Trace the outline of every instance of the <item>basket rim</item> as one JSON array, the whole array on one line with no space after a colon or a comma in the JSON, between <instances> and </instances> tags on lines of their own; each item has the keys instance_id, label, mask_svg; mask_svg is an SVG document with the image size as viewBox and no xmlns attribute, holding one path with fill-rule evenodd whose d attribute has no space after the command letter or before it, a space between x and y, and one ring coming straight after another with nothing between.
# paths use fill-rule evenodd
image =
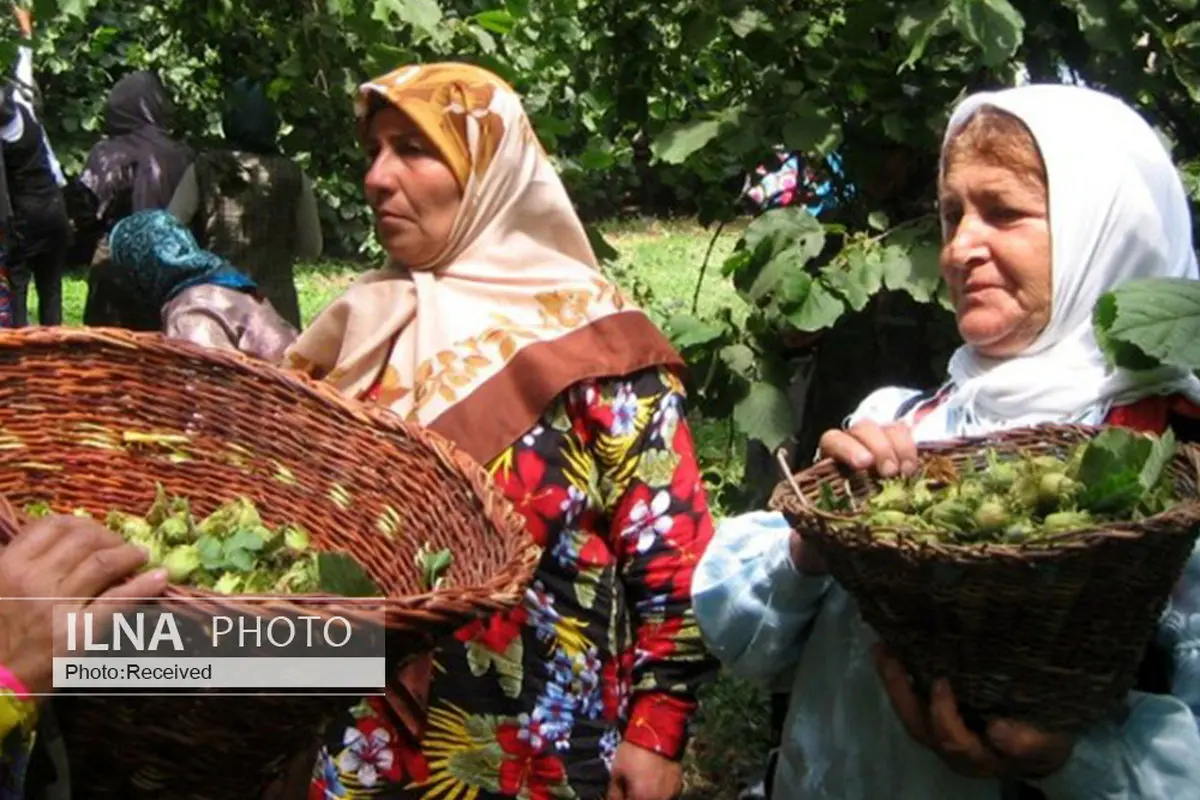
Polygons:
<instances>
[{"instance_id":1,"label":"basket rim","mask_svg":"<svg viewBox=\"0 0 1200 800\"><path fill-rule=\"evenodd\" d=\"M849 480L840 462L828 456L778 482L769 499L769 507L783 514L793 528L801 521L811 523L804 535L816 535L820 538L851 540L863 546L953 556L1004 555L1026 557L1047 556L1100 539L1138 539L1147 527L1178 519L1193 525L1200 520L1200 443L1177 442L1172 462L1184 460L1190 463L1197 477L1198 495L1180 501L1164 511L1140 520L1105 522L1021 543L987 542L982 543L918 542L902 535L917 529L901 526L868 526L847 518L845 528L828 524L828 520L810 510L788 507L788 501L800 504L795 490L802 478L826 480L833 476ZM1052 445L1055 436L1070 439L1072 444L1087 441L1111 426L1064 423L1046 423L1002 430L977 436L963 436L917 444L918 461L923 464L929 459L940 456L953 456L989 448L1016 448L1018 443L1036 434L1043 445ZM894 541L879 540L874 532L895 532L901 535Z\"/></svg>"},{"instance_id":2,"label":"basket rim","mask_svg":"<svg viewBox=\"0 0 1200 800\"><path fill-rule=\"evenodd\" d=\"M100 348L113 347L154 352L183 361L199 362L240 373L251 380L273 384L286 391L307 396L350 421L392 436L411 440L450 471L462 477L483 507L482 513L502 537L516 537L526 542L486 580L468 585L454 585L417 594L374 598L348 598L357 602L371 602L387 610L418 611L456 597L473 595L503 597L520 596L520 589L514 590L515 578L531 574L541 553L514 504L500 491L485 468L454 441L422 425L405 420L389 409L347 396L323 380L233 351L206 347L183 340L172 339L159 332L141 332L109 327L73 327L61 326L0 330L0 351L18 351L31 346L66 345ZM200 588L169 585L164 597L200 599L238 608L237 595L227 595ZM310 594L302 595L245 595L240 597L271 598L279 606L305 610L304 600L317 601L326 606L339 595ZM202 384L206 379L202 370L195 381Z\"/></svg>"}]
</instances>

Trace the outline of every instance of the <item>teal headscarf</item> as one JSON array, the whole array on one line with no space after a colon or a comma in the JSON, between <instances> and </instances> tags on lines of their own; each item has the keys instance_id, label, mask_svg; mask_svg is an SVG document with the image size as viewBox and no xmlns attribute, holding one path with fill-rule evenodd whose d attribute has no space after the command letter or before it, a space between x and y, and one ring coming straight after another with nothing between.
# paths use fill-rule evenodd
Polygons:
<instances>
[{"instance_id":1,"label":"teal headscarf","mask_svg":"<svg viewBox=\"0 0 1200 800\"><path fill-rule=\"evenodd\" d=\"M118 222L110 234L110 265L104 268L116 294L149 306L156 313L183 290L196 286L210 284L246 291L256 290L255 282L224 259L200 247L189 230L166 210L148 210L135 213Z\"/></svg>"},{"instance_id":2,"label":"teal headscarf","mask_svg":"<svg viewBox=\"0 0 1200 800\"><path fill-rule=\"evenodd\" d=\"M227 94L222 124L226 141L232 149L266 155L277 153L277 137L280 125L279 120L270 101L261 85L243 78L235 82Z\"/></svg>"}]
</instances>

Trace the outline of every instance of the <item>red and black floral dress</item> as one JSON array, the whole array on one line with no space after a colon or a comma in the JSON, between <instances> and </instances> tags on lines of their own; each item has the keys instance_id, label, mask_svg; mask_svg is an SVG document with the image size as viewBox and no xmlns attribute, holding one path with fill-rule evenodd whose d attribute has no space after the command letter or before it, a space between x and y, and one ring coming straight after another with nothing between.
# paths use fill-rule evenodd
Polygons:
<instances>
[{"instance_id":1,"label":"red and black floral dress","mask_svg":"<svg viewBox=\"0 0 1200 800\"><path fill-rule=\"evenodd\" d=\"M496 481L525 517L530 531L545 550L523 607L464 628L436 651L428 720L421 747L408 746L381 700L365 698L333 728L317 762L309 799L373 797L484 800L491 798L604 798L617 745L624 740L672 759L682 758L699 685L715 674L717 664L708 654L690 607L692 573L713 531L684 409L683 389L675 376L664 370L650 369L619 379L584 381L567 390L534 427L489 465Z\"/></svg>"}]
</instances>

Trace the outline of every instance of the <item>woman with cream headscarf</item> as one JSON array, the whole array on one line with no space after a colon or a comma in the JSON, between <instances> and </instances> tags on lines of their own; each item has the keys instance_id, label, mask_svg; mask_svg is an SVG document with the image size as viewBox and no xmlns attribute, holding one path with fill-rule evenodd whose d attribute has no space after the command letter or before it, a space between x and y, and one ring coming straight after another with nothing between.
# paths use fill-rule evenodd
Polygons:
<instances>
[{"instance_id":1,"label":"woman with cream headscarf","mask_svg":"<svg viewBox=\"0 0 1200 800\"><path fill-rule=\"evenodd\" d=\"M1131 279L1154 276L1198 278L1187 199L1171 160L1150 126L1120 100L1091 90L1067 86L1032 86L969 97L953 113L944 144L939 188L944 238L941 260L964 343L950 361L948 382L933 394L888 387L868 396L842 429L826 432L821 454L888 478L916 469L916 442L942 440L1043 423L1113 424L1160 432L1170 425L1184 441L1200 434L1200 381L1183 370L1165 369L1142 373L1109 370L1093 335L1090 312L1101 294ZM935 684L929 706L916 699L904 667L880 647L850 598L825 572L824 564L777 513L755 513L726 522L697 569L693 602L707 640L724 663L741 675L791 685L793 701L772 795L777 798L864 798L990 800L1005 798L1200 798L1200 548L1190 561L1123 715L1096 725L1078 737L1046 733L1012 720L991 720L981 735L967 730L945 681Z\"/></svg>"},{"instance_id":2,"label":"woman with cream headscarf","mask_svg":"<svg viewBox=\"0 0 1200 800\"><path fill-rule=\"evenodd\" d=\"M680 761L698 686L714 672L689 607L691 571L711 533L711 523L685 418L680 359L654 325L602 276L583 229L513 90L489 72L459 63L404 67L363 86L357 107L359 131L371 162L364 185L390 265L366 276L317 318L291 351L290 364L448 437L489 468L545 551L525 604L514 611L472 624L441 645L431 665L416 662L398 671L388 703L365 699L331 730L318 758L311 797L539 797L668 799L680 791Z\"/></svg>"}]
</instances>

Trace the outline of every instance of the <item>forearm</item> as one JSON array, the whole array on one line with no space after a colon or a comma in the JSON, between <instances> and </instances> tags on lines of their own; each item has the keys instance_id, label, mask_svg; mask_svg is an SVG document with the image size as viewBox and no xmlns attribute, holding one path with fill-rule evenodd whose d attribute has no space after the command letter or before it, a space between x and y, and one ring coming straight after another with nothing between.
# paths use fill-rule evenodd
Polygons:
<instances>
[{"instance_id":1,"label":"forearm","mask_svg":"<svg viewBox=\"0 0 1200 800\"><path fill-rule=\"evenodd\" d=\"M781 514L758 512L724 520L698 567L693 587L693 603L699 626L711 650L733 674L770 685L792 674L797 666L813 622L832 582L827 576L804 574L792 564L791 529Z\"/></svg>"}]
</instances>

